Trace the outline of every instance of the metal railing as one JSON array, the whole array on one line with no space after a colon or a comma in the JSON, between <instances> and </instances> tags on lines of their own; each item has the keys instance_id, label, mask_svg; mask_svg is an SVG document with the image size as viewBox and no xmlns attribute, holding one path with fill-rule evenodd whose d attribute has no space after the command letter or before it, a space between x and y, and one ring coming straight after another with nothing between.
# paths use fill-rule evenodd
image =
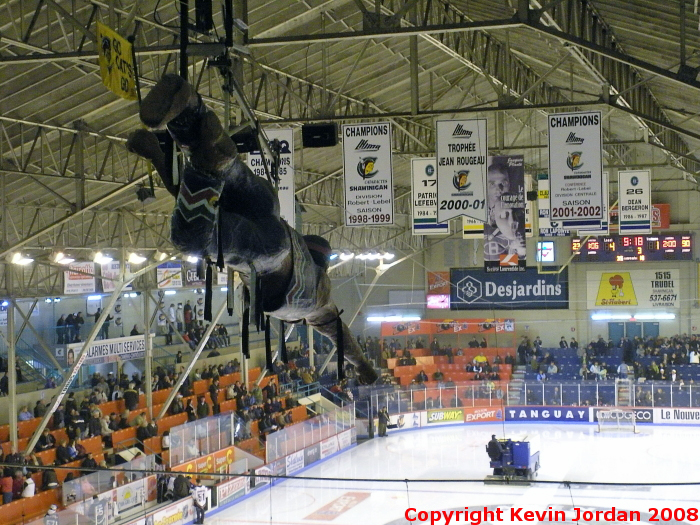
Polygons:
<instances>
[{"instance_id":1,"label":"metal railing","mask_svg":"<svg viewBox=\"0 0 700 525\"><path fill-rule=\"evenodd\" d=\"M234 433L239 426L237 423L240 419L232 411L222 414L205 418L173 427L170 431L170 468L202 456L225 448L234 445Z\"/></svg>"}]
</instances>

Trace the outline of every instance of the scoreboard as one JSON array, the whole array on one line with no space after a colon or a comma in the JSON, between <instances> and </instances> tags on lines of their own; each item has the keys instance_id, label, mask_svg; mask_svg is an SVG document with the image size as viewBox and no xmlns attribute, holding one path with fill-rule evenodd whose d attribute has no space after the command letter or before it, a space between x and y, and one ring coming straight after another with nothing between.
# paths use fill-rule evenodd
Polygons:
<instances>
[{"instance_id":1,"label":"scoreboard","mask_svg":"<svg viewBox=\"0 0 700 525\"><path fill-rule=\"evenodd\" d=\"M620 235L601 237L591 237L585 242L580 238L573 238L571 242L572 252L574 256L573 261L582 262L618 262L641 261L661 261L692 260L693 246L692 235L671 235L667 236L635 235L626 236Z\"/></svg>"}]
</instances>

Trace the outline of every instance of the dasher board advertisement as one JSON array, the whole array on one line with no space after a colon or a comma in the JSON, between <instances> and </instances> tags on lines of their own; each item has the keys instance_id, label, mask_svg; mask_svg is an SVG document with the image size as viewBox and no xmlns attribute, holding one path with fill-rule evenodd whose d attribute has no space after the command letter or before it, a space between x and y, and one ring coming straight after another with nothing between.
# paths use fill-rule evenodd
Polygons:
<instances>
[{"instance_id":1,"label":"dasher board advertisement","mask_svg":"<svg viewBox=\"0 0 700 525\"><path fill-rule=\"evenodd\" d=\"M371 226L393 224L393 181L391 124L387 122L342 125L345 199L345 226Z\"/></svg>"},{"instance_id":2,"label":"dasher board advertisement","mask_svg":"<svg viewBox=\"0 0 700 525\"><path fill-rule=\"evenodd\" d=\"M650 170L635 170L633 171L618 171L619 188L618 199L619 228L620 234L652 234L652 216L650 176Z\"/></svg>"},{"instance_id":3,"label":"dasher board advertisement","mask_svg":"<svg viewBox=\"0 0 700 525\"><path fill-rule=\"evenodd\" d=\"M602 149L602 118L600 110L583 112L549 114L548 119L550 203L550 220L561 221L564 228L578 227L599 228L604 216L603 204Z\"/></svg>"},{"instance_id":4,"label":"dasher board advertisement","mask_svg":"<svg viewBox=\"0 0 700 525\"><path fill-rule=\"evenodd\" d=\"M486 202L486 173L488 152L487 119L473 119L469 120L436 120L436 141L438 185L438 221L442 223L456 217L467 216L484 223L487 219Z\"/></svg>"},{"instance_id":5,"label":"dasher board advertisement","mask_svg":"<svg viewBox=\"0 0 700 525\"><path fill-rule=\"evenodd\" d=\"M278 197L280 204L280 216L290 225L295 226L295 208L294 156L294 134L293 129L274 129L265 129L265 134L268 139L270 148L274 149L276 140L280 151L278 173L279 180L278 187ZM262 155L258 150L247 154L247 163L253 173L264 178L267 177ZM265 160L269 169L272 161L266 155Z\"/></svg>"},{"instance_id":6,"label":"dasher board advertisement","mask_svg":"<svg viewBox=\"0 0 700 525\"><path fill-rule=\"evenodd\" d=\"M412 178L412 213L413 235L449 234L449 223L438 223L437 218L437 176L435 164L435 158L415 158L411 160Z\"/></svg>"}]
</instances>

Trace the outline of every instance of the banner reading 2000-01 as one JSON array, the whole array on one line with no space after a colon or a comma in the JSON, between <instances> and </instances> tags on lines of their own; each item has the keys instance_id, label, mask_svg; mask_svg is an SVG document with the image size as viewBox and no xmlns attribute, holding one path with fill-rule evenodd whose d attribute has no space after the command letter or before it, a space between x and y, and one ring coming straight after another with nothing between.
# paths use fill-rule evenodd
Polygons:
<instances>
[{"instance_id":1,"label":"banner reading 2000-01","mask_svg":"<svg viewBox=\"0 0 700 525\"><path fill-rule=\"evenodd\" d=\"M393 224L393 180L391 146L391 125L387 122L342 125L344 172L345 202L345 226L364 226Z\"/></svg>"},{"instance_id":2,"label":"banner reading 2000-01","mask_svg":"<svg viewBox=\"0 0 700 525\"><path fill-rule=\"evenodd\" d=\"M487 124L486 119L473 119L471 120L454 120L436 121L436 139L438 192L438 222L442 223L450 219L464 215L486 223L486 173L488 149Z\"/></svg>"},{"instance_id":3,"label":"banner reading 2000-01","mask_svg":"<svg viewBox=\"0 0 700 525\"><path fill-rule=\"evenodd\" d=\"M548 118L549 140L550 221L560 221L563 227L599 227L604 215L602 179L602 119L600 111L550 114Z\"/></svg>"}]
</instances>

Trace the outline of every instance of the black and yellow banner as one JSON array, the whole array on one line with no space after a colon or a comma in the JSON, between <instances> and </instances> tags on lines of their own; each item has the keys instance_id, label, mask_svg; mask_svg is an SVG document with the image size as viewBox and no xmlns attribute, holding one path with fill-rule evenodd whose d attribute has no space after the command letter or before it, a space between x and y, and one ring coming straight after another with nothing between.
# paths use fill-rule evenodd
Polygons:
<instances>
[{"instance_id":1,"label":"black and yellow banner","mask_svg":"<svg viewBox=\"0 0 700 525\"><path fill-rule=\"evenodd\" d=\"M98 22L98 33L99 61L101 77L104 85L113 92L124 99L131 100L137 100L132 49L131 43L110 28Z\"/></svg>"}]
</instances>

